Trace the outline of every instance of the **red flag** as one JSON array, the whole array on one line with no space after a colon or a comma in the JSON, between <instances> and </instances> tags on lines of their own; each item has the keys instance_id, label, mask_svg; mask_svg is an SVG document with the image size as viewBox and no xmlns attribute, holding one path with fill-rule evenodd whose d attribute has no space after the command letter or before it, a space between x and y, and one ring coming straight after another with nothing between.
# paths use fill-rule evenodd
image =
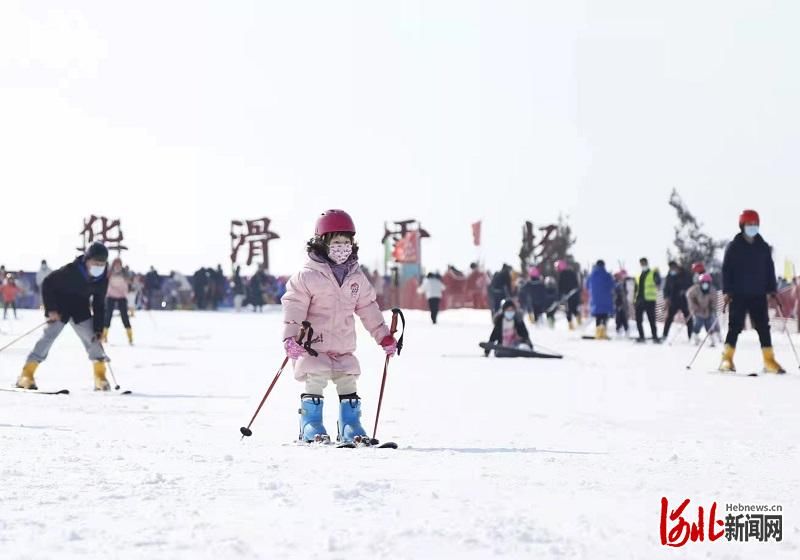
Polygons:
<instances>
[{"instance_id":1,"label":"red flag","mask_svg":"<svg viewBox=\"0 0 800 560\"><path fill-rule=\"evenodd\" d=\"M481 242L481 220L472 224L473 245L480 246Z\"/></svg>"}]
</instances>

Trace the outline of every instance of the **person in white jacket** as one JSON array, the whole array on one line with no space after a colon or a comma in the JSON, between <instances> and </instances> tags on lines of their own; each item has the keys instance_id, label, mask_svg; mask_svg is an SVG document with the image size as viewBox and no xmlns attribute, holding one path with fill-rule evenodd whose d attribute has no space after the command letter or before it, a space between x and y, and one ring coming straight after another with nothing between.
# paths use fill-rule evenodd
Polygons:
<instances>
[{"instance_id":1,"label":"person in white jacket","mask_svg":"<svg viewBox=\"0 0 800 560\"><path fill-rule=\"evenodd\" d=\"M440 275L437 273L428 273L418 289L418 293L424 294L428 301L432 323L436 325L441 300L445 287Z\"/></svg>"}]
</instances>

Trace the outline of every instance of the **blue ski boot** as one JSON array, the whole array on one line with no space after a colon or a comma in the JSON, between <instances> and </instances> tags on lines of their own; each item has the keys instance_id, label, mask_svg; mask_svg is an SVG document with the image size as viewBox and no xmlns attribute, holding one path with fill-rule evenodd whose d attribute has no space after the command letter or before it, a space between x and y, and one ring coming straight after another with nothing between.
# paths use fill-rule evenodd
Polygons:
<instances>
[{"instance_id":1,"label":"blue ski boot","mask_svg":"<svg viewBox=\"0 0 800 560\"><path fill-rule=\"evenodd\" d=\"M360 422L361 412L361 404L360 399L356 393L352 393L345 395L340 395L340 406L338 426L338 441L346 443L359 442L367 443L370 441L363 427Z\"/></svg>"},{"instance_id":2,"label":"blue ski boot","mask_svg":"<svg viewBox=\"0 0 800 560\"><path fill-rule=\"evenodd\" d=\"M301 394L301 407L298 411L300 415L300 431L299 440L306 442L319 442L328 438L326 430L323 424L323 397L320 395L308 394Z\"/></svg>"}]
</instances>

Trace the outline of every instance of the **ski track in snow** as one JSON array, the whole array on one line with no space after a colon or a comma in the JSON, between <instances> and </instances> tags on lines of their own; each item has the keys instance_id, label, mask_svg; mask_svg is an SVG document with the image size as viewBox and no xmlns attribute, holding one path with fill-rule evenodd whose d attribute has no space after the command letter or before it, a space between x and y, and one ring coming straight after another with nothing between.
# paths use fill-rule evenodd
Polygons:
<instances>
[{"instance_id":1,"label":"ski track in snow","mask_svg":"<svg viewBox=\"0 0 800 560\"><path fill-rule=\"evenodd\" d=\"M299 385L288 367L253 426L253 436L242 441L237 430L248 422L282 359L280 314L153 312L150 320L134 317L137 347L124 346L124 331L115 319L108 349L118 382L133 396L92 393L91 368L74 333L66 329L36 376L41 389L70 388L70 396L37 396L0 392L0 557L17 559L82 558L459 558L724 558L800 558L800 451L800 376L784 333L773 332L778 356L790 373L785 377L725 378L704 373L718 364L719 349L704 349L691 373L683 368L696 349L681 338L672 346L636 345L628 341L583 341L560 322L556 330L534 329L534 341L564 353L565 360L458 359L454 356L481 355L477 345L490 331L487 311L445 311L434 328L422 312L409 312L404 354L391 362L378 438L399 442L399 450L310 448L295 445ZM708 510L711 502L784 505L783 543L691 543L677 551L659 544L660 499L664 495L675 508L685 497ZM383 361L378 345L359 329L365 428L372 430ZM0 355L0 383L12 385L35 335ZM760 355L753 332L744 334L735 360L741 371L760 368ZM0 346L41 320L37 312L23 312L21 321L5 324ZM335 389L326 390L326 427L336 431Z\"/></svg>"}]
</instances>

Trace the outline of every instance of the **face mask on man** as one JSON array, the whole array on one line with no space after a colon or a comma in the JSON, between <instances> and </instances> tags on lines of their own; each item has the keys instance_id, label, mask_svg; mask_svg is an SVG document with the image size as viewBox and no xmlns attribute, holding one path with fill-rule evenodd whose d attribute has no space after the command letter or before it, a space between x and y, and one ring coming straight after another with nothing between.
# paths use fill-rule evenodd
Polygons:
<instances>
[{"instance_id":1,"label":"face mask on man","mask_svg":"<svg viewBox=\"0 0 800 560\"><path fill-rule=\"evenodd\" d=\"M328 255L331 260L332 261L337 264L343 264L351 256L353 247L351 243L334 243L329 246Z\"/></svg>"},{"instance_id":2,"label":"face mask on man","mask_svg":"<svg viewBox=\"0 0 800 560\"><path fill-rule=\"evenodd\" d=\"M94 265L89 267L89 273L92 277L97 278L103 275L106 269L105 265Z\"/></svg>"},{"instance_id":3,"label":"face mask on man","mask_svg":"<svg viewBox=\"0 0 800 560\"><path fill-rule=\"evenodd\" d=\"M701 290L704 292L708 292L710 288L710 285L707 283L702 283L701 286Z\"/></svg>"},{"instance_id":4,"label":"face mask on man","mask_svg":"<svg viewBox=\"0 0 800 560\"><path fill-rule=\"evenodd\" d=\"M509 321L514 319L515 315L515 311L511 310L504 312L504 318Z\"/></svg>"},{"instance_id":5,"label":"face mask on man","mask_svg":"<svg viewBox=\"0 0 800 560\"><path fill-rule=\"evenodd\" d=\"M759 226L757 225L746 225L744 228L744 232L747 237L754 238L759 232Z\"/></svg>"}]
</instances>

